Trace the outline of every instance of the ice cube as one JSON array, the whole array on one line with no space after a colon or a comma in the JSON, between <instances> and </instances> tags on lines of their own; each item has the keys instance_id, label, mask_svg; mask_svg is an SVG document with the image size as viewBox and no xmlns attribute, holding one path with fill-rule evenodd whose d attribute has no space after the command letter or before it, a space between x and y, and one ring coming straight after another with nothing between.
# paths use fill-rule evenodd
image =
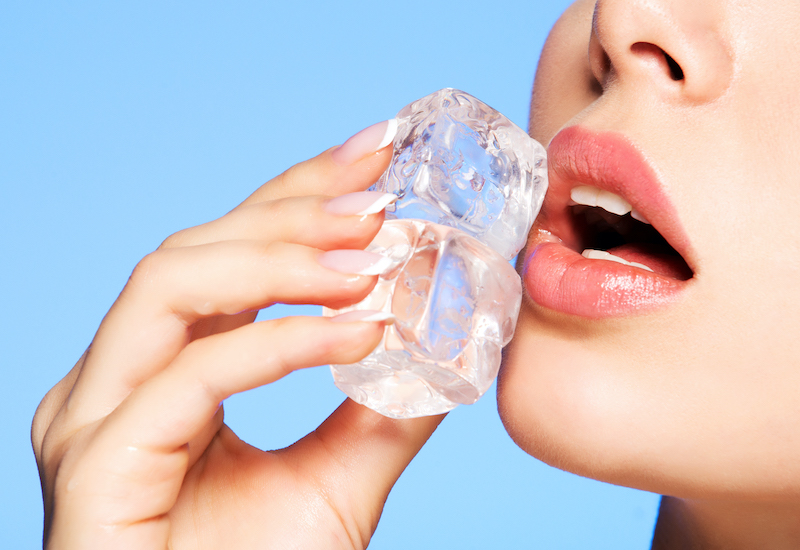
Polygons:
<instances>
[{"instance_id":1,"label":"ice cube","mask_svg":"<svg viewBox=\"0 0 800 550\"><path fill-rule=\"evenodd\" d=\"M521 301L521 281L508 262L524 245L530 228L540 208L547 186L545 149L505 117L467 93L446 88L410 104L399 112L391 165L372 189L397 194L399 201L387 208L387 221L368 249L392 259L371 294L357 305L337 311L325 310L328 315L359 309L390 311L396 318L395 324L386 328L382 341L370 355L355 365L331 365L336 384L351 398L395 419L443 413L460 404L473 403L489 388L498 371L502 348L513 334Z\"/></svg>"},{"instance_id":2,"label":"ice cube","mask_svg":"<svg viewBox=\"0 0 800 550\"><path fill-rule=\"evenodd\" d=\"M397 113L398 129L393 143L394 151L390 167L372 189L397 194L400 200L387 208L387 219L422 219L457 228L478 239L507 259L513 258L525 244L530 227L541 206L547 186L545 149L504 116L476 98L462 91L446 88L413 102Z\"/></svg>"},{"instance_id":3,"label":"ice cube","mask_svg":"<svg viewBox=\"0 0 800 550\"><path fill-rule=\"evenodd\" d=\"M394 325L388 326L379 345L368 357L356 364L331 366L336 385L353 399L389 417L404 418L443 413L460 404L473 403L489 388L499 369L501 349L511 339L521 303L521 283L518 275L505 258L474 238L456 229L421 220L388 220L367 250L384 255L392 260L381 275L375 289L360 303L338 311L326 310L326 316L353 310L367 309L391 312L396 318Z\"/></svg>"}]
</instances>

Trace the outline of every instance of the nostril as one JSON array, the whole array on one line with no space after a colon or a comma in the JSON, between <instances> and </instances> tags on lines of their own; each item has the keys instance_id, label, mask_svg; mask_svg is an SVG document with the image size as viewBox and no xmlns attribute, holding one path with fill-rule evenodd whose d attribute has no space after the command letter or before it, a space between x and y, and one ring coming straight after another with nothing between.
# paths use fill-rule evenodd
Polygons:
<instances>
[{"instance_id":1,"label":"nostril","mask_svg":"<svg viewBox=\"0 0 800 550\"><path fill-rule=\"evenodd\" d=\"M671 78L675 81L679 81L684 79L684 75L683 71L676 61L668 54L666 52L662 52L665 58L670 71Z\"/></svg>"},{"instance_id":2,"label":"nostril","mask_svg":"<svg viewBox=\"0 0 800 550\"><path fill-rule=\"evenodd\" d=\"M636 42L631 47L631 52L641 57L654 59L665 65L669 72L670 78L674 81L680 81L684 79L684 74L682 69L678 63L672 57L659 47L649 43L641 42Z\"/></svg>"},{"instance_id":3,"label":"nostril","mask_svg":"<svg viewBox=\"0 0 800 550\"><path fill-rule=\"evenodd\" d=\"M590 68L594 78L597 83L597 87L593 91L602 93L604 87L612 66L611 59L600 43L596 35L592 33L589 43L589 52Z\"/></svg>"}]
</instances>

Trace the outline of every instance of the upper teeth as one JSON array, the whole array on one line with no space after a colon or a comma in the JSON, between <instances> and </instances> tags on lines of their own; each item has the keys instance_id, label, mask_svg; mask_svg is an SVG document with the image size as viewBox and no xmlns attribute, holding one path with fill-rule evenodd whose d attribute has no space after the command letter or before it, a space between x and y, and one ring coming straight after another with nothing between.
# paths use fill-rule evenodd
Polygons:
<instances>
[{"instance_id":1,"label":"upper teeth","mask_svg":"<svg viewBox=\"0 0 800 550\"><path fill-rule=\"evenodd\" d=\"M649 223L638 211L633 210L631 204L621 197L608 191L589 186L577 186L570 190L570 197L575 203L583 205L603 208L605 210L620 216L630 213L636 219L644 223Z\"/></svg>"},{"instance_id":2,"label":"upper teeth","mask_svg":"<svg viewBox=\"0 0 800 550\"><path fill-rule=\"evenodd\" d=\"M634 208L631 212L631 216L635 219L646 224L650 224L650 222L645 219L642 214L635 209Z\"/></svg>"}]
</instances>

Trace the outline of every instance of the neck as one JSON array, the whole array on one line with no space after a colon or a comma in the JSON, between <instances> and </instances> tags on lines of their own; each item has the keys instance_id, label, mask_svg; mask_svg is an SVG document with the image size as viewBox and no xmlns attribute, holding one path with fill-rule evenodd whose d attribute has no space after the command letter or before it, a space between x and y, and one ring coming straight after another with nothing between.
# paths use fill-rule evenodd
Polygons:
<instances>
[{"instance_id":1,"label":"neck","mask_svg":"<svg viewBox=\"0 0 800 550\"><path fill-rule=\"evenodd\" d=\"M735 502L721 501L685 500L663 496L651 550L733 550L757 548L767 550L800 549L800 503L787 503L740 501Z\"/></svg>"}]
</instances>

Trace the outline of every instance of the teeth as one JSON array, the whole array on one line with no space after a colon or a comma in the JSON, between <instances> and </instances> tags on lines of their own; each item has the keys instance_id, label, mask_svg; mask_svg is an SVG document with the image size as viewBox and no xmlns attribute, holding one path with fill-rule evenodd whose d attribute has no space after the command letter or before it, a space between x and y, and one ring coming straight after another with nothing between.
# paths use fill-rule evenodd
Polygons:
<instances>
[{"instance_id":1,"label":"teeth","mask_svg":"<svg viewBox=\"0 0 800 550\"><path fill-rule=\"evenodd\" d=\"M622 216L630 212L631 212L631 205L621 197L612 193L603 190L598 194L597 201L597 206L617 215Z\"/></svg>"},{"instance_id":2,"label":"teeth","mask_svg":"<svg viewBox=\"0 0 800 550\"><path fill-rule=\"evenodd\" d=\"M587 249L582 252L582 256L588 259L598 259L611 261L643 269L652 272L654 271L646 265L636 262L630 262L622 258L616 256L606 251Z\"/></svg>"},{"instance_id":3,"label":"teeth","mask_svg":"<svg viewBox=\"0 0 800 550\"><path fill-rule=\"evenodd\" d=\"M600 190L596 188L588 186L579 186L574 188L570 192L570 197L575 203L590 206L597 206L597 198L600 192Z\"/></svg>"},{"instance_id":4,"label":"teeth","mask_svg":"<svg viewBox=\"0 0 800 550\"><path fill-rule=\"evenodd\" d=\"M643 223L650 225L649 221L645 219L641 213L634 209L631 212L631 217Z\"/></svg>"},{"instance_id":5,"label":"teeth","mask_svg":"<svg viewBox=\"0 0 800 550\"><path fill-rule=\"evenodd\" d=\"M602 208L606 211L622 216L632 211L632 206L623 198L610 192L589 186L578 186L570 190L570 197L575 203L588 206L594 206Z\"/></svg>"}]
</instances>

